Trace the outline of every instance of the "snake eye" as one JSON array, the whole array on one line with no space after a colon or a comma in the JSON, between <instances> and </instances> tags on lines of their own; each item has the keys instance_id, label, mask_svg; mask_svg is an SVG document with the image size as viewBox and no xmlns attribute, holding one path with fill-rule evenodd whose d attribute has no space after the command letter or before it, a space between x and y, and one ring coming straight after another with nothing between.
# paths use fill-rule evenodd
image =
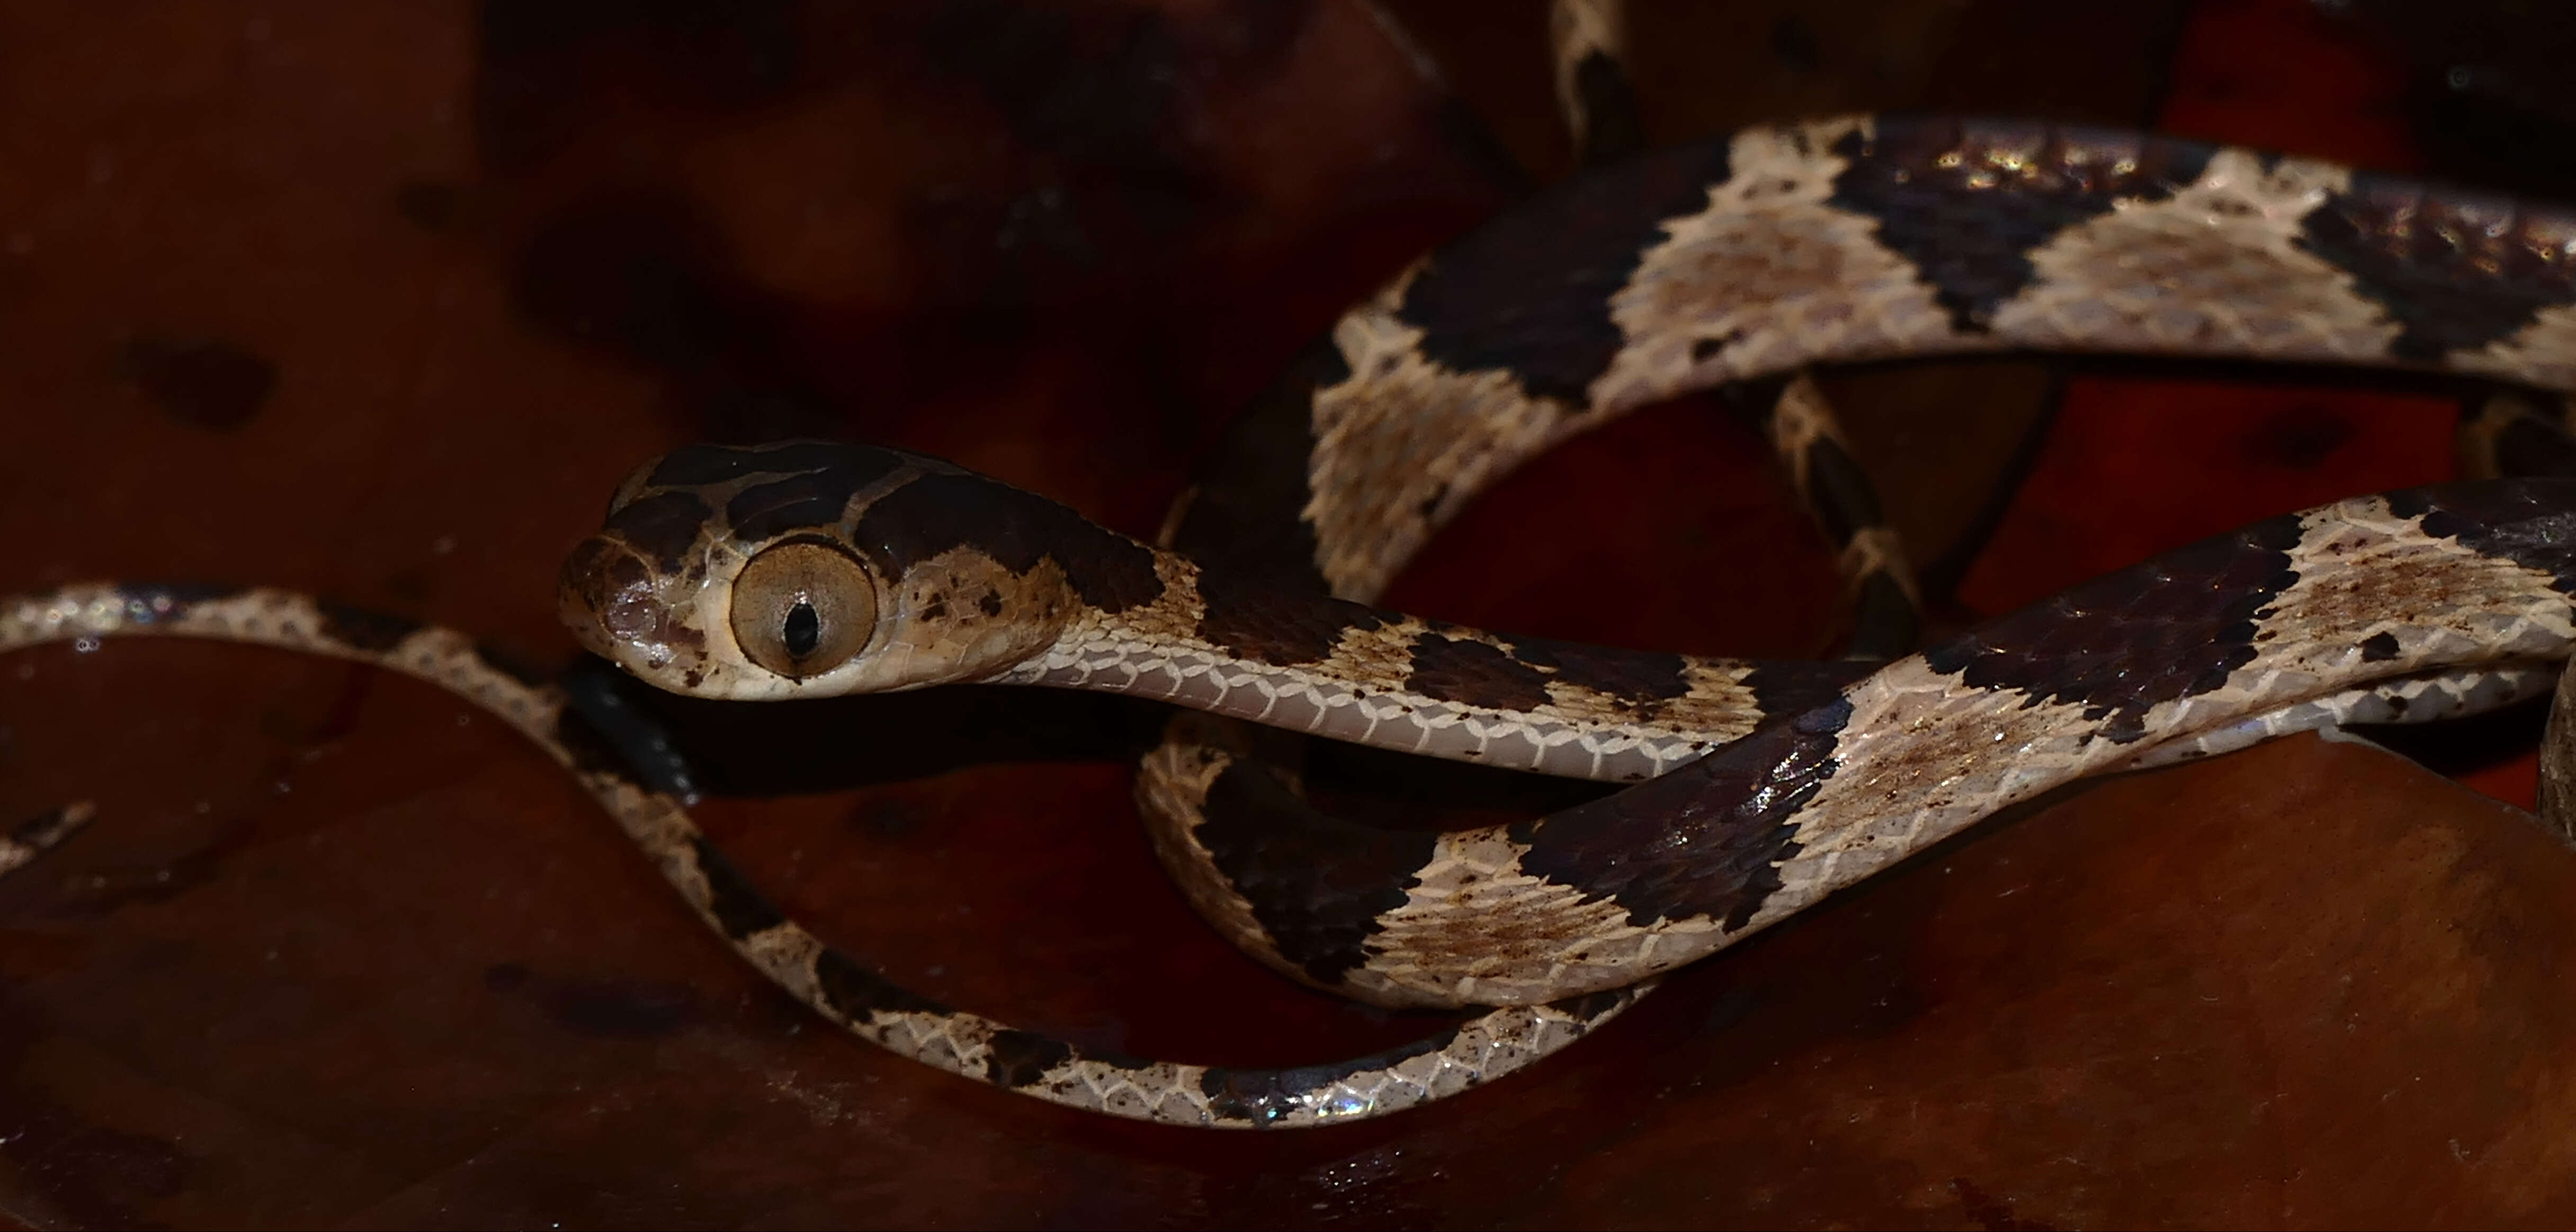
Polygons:
<instances>
[{"instance_id":1,"label":"snake eye","mask_svg":"<svg viewBox=\"0 0 2576 1232\"><path fill-rule=\"evenodd\" d=\"M840 666L865 648L875 629L877 608L875 580L861 563L835 548L812 542L787 542L765 549L746 563L734 584L729 621L742 651L759 666L792 679L810 678Z\"/></svg>"}]
</instances>

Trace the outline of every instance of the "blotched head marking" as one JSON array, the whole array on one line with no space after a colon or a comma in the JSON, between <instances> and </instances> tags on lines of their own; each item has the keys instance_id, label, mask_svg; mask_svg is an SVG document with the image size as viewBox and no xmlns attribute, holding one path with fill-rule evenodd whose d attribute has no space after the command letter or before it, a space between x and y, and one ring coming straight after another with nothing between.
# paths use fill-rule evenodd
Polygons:
<instances>
[{"instance_id":1,"label":"blotched head marking","mask_svg":"<svg viewBox=\"0 0 2576 1232\"><path fill-rule=\"evenodd\" d=\"M1026 547L1079 522L1070 512L934 459L864 445L790 441L758 447L689 446L650 463L620 485L603 529L578 547L565 564L560 593L561 615L584 645L655 686L692 695L749 700L894 690L989 677L1051 644L1071 606L1061 566Z\"/></svg>"}]
</instances>

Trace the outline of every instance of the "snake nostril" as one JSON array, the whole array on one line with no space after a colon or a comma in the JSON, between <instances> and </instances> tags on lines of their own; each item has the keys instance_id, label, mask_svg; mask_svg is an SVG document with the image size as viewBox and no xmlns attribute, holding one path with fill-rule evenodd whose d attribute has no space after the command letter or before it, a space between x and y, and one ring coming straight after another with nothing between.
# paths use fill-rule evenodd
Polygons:
<instances>
[{"instance_id":1,"label":"snake nostril","mask_svg":"<svg viewBox=\"0 0 2576 1232\"><path fill-rule=\"evenodd\" d=\"M562 611L567 624L588 642L603 636L611 642L651 647L663 641L667 617L656 598L653 575L641 559L623 545L595 537L580 544L568 558L561 576Z\"/></svg>"},{"instance_id":2,"label":"snake nostril","mask_svg":"<svg viewBox=\"0 0 2576 1232\"><path fill-rule=\"evenodd\" d=\"M649 594L628 592L621 595L600 610L600 625L611 637L619 641L638 644L658 641L662 622L658 606L651 602Z\"/></svg>"}]
</instances>

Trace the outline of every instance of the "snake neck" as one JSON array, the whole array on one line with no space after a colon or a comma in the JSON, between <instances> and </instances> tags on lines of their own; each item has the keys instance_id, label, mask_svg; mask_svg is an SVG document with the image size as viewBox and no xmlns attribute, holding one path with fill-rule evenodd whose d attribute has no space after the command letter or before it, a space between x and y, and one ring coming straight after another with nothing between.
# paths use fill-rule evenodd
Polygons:
<instances>
[{"instance_id":1,"label":"snake neck","mask_svg":"<svg viewBox=\"0 0 2576 1232\"><path fill-rule=\"evenodd\" d=\"M1832 664L1773 664L1604 648L1491 633L1309 594L1226 583L1175 554L1156 553L1163 594L1154 602L1113 611L1083 606L1046 650L990 678L992 682L1100 690L1164 700L1206 712L1375 747L1525 771L1606 782L1653 778L1751 730L1755 717L1781 704L1783 691L1826 694L1854 670Z\"/></svg>"}]
</instances>

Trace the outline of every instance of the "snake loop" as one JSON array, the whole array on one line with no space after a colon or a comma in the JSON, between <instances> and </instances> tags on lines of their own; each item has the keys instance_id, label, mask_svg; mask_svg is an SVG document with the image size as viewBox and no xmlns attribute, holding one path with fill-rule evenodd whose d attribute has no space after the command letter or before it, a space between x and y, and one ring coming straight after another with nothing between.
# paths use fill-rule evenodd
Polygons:
<instances>
[{"instance_id":1,"label":"snake loop","mask_svg":"<svg viewBox=\"0 0 2576 1232\"><path fill-rule=\"evenodd\" d=\"M565 569L560 610L584 644L650 684L700 696L758 700L978 681L1133 692L1194 708L1138 775L1157 850L1197 907L1236 943L1295 979L1384 1004L1486 1007L1432 1040L1344 1064L1246 1071L1094 1054L905 992L785 918L721 858L671 796L637 781L555 691L493 666L459 633L355 614L282 592L101 585L20 598L0 606L0 650L62 639L148 633L245 641L368 661L431 681L500 715L574 772L710 927L804 1005L896 1053L1012 1090L1125 1117L1232 1128L1319 1124L1407 1108L1512 1072L1623 1011L1662 973L1721 949L2005 807L2076 778L2213 753L2295 730L2466 713L2547 690L2576 640L2576 481L2531 477L2390 492L2269 520L2122 571L1888 665L1741 661L1615 650L1491 633L1367 606L1416 549L1482 489L1538 450L1657 399L1730 382L1783 381L1813 364L2028 347L2417 367L2550 390L2576 389L2576 215L2247 151L2046 124L1850 116L1759 128L1586 175L1416 264L1321 338L1220 447L1160 546L1124 538L1033 495L922 455L827 441L683 449L638 469ZM1633 784L1538 820L1443 834L1368 830L1315 811L1244 733L1244 721L1489 765ZM1800 487L1836 488L1858 473L1835 435L1785 401L1770 427L1801 450ZM1836 547L1900 586L1889 543L1854 532ZM77 822L68 813L22 830L0 859L25 859Z\"/></svg>"}]
</instances>

